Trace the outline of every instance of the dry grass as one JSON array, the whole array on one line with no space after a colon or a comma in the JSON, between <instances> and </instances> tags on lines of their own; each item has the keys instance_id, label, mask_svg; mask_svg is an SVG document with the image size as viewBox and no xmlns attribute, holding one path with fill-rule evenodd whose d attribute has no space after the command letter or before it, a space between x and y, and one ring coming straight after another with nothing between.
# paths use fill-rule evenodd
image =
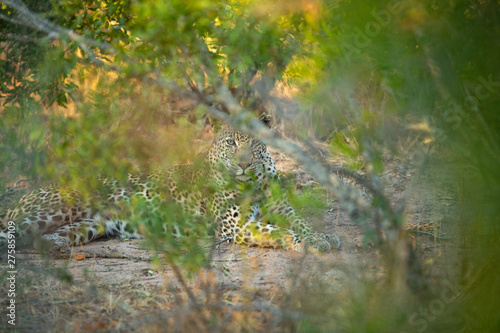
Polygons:
<instances>
[{"instance_id":1,"label":"dry grass","mask_svg":"<svg viewBox=\"0 0 500 333\"><path fill-rule=\"evenodd\" d=\"M344 245L341 251L318 257L281 251L223 245L214 252L210 266L190 276L180 268L177 272L160 260L150 261L151 253L141 248L141 242L113 240L92 243L74 251L85 254L85 260L77 260L72 256L56 259L44 259L27 251L18 256L17 328L22 332L39 331L56 332L79 331L156 331L191 332L195 331L236 332L260 331L264 332L303 331L357 331L369 328L399 328L408 326L408 316L419 304L410 294L392 295L385 283L385 270L378 250L370 245L363 245L363 235L359 227L351 223L345 213L330 198L323 220L325 231L339 234ZM410 187L414 168L400 159L393 159L387 166L385 176L388 195L396 205L407 195L406 189L413 188L407 204L407 219L412 230L431 232L447 230L436 229L436 222L452 212L453 207L436 205L436 197L443 193L429 191L427 186ZM431 278L444 275L449 257L442 254L449 249L450 241L415 232L411 236L424 265L424 272ZM281 171L300 174L298 181L306 187L312 184L306 173L300 172L297 165L281 156L277 160ZM0 290L0 303L5 306L7 289L4 283ZM6 203L15 200L10 195ZM7 327L2 319L3 328Z\"/></svg>"}]
</instances>

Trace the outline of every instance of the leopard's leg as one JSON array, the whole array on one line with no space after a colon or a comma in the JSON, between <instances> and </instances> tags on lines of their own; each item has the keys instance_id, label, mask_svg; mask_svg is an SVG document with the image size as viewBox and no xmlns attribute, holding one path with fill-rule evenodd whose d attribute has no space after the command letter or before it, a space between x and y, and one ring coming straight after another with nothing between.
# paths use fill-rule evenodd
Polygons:
<instances>
[{"instance_id":1,"label":"leopard's leg","mask_svg":"<svg viewBox=\"0 0 500 333\"><path fill-rule=\"evenodd\" d=\"M249 207L249 211L242 215L242 208L235 203L239 193L235 191L223 191L215 194L212 206L212 212L216 217L217 228L216 226L218 238L222 240L227 240L231 242L253 246L293 249L300 252L307 248L319 252L326 252L331 250L334 240L323 233L315 232L309 224L298 216L291 206L272 206L266 209L266 213L277 214L281 213L289 220L294 228L287 229L271 223L262 220L262 212L259 206L254 204ZM269 214L265 214L267 219Z\"/></svg>"},{"instance_id":2,"label":"leopard's leg","mask_svg":"<svg viewBox=\"0 0 500 333\"><path fill-rule=\"evenodd\" d=\"M300 252L304 251L304 245L301 240L301 238L298 234L291 230L282 228L274 225L258 221L248 221L241 227L235 235L234 240L235 243L249 246L255 246L267 248L278 248Z\"/></svg>"},{"instance_id":3,"label":"leopard's leg","mask_svg":"<svg viewBox=\"0 0 500 333\"><path fill-rule=\"evenodd\" d=\"M247 220L244 224L241 221L241 216L239 212L240 208L234 205L226 210L221 219L218 219L217 235L220 240L242 245L270 248L276 248L289 249L301 252L303 251L303 244L299 235L293 231L260 221Z\"/></svg>"},{"instance_id":4,"label":"leopard's leg","mask_svg":"<svg viewBox=\"0 0 500 333\"><path fill-rule=\"evenodd\" d=\"M289 204L287 199L283 198L282 200L276 200L266 204L266 211L270 213L269 216L278 215L283 216L290 224L290 229L303 237L305 242L314 248L318 249L321 252L327 252L334 248L340 248L340 241L337 235L318 232L314 231L311 224L296 213L293 207Z\"/></svg>"},{"instance_id":5,"label":"leopard's leg","mask_svg":"<svg viewBox=\"0 0 500 333\"><path fill-rule=\"evenodd\" d=\"M260 212L260 208L252 205L247 215L242 217L241 211L241 207L233 203L229 205L222 202L215 202L215 206L220 209L213 212L217 214L217 235L219 239L237 244L262 247L288 249L300 252L304 251L304 244L301 237L297 233L292 230L287 229L261 221L255 221L254 218L259 217ZM221 198L232 198L234 194L221 193Z\"/></svg>"},{"instance_id":6,"label":"leopard's leg","mask_svg":"<svg viewBox=\"0 0 500 333\"><path fill-rule=\"evenodd\" d=\"M52 250L57 250L64 251L68 250L71 246L75 246L85 244L102 237L119 237L123 239L130 238L130 239L141 238L141 235L135 230L131 228L129 222L104 217L96 213L92 218L79 221L66 225L60 227L51 233L47 233L41 236L42 239L50 242L53 246Z\"/></svg>"}]
</instances>

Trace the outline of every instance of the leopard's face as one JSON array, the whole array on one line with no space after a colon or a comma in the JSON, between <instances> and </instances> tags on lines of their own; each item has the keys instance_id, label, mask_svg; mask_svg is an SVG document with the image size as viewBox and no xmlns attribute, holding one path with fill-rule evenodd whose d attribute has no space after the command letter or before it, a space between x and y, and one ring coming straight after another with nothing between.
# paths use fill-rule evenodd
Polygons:
<instances>
[{"instance_id":1,"label":"leopard's face","mask_svg":"<svg viewBox=\"0 0 500 333\"><path fill-rule=\"evenodd\" d=\"M230 176L234 180L241 182L247 182L253 179L257 179L260 183L265 177L276 175L276 170L273 161L264 144L250 136L242 132L235 130L227 126L221 129L209 151L209 159L212 169L216 170Z\"/></svg>"}]
</instances>

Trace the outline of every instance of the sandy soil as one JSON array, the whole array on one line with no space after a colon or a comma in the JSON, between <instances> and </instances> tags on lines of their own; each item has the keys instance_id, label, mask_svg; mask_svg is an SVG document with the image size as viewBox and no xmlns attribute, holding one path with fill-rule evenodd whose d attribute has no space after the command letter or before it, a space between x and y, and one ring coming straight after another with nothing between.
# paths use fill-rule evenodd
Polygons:
<instances>
[{"instance_id":1,"label":"sandy soil","mask_svg":"<svg viewBox=\"0 0 500 333\"><path fill-rule=\"evenodd\" d=\"M320 256L277 250L244 247L235 245L221 244L214 250L210 270L192 279L180 281L171 266L150 262L152 252L142 248L142 240L123 241L116 239L97 241L75 249L73 254L59 259L46 259L29 250L18 254L18 279L33 279L32 285L27 285L25 290L32 290L32 297L28 296L24 318L19 319L24 331L36 330L40 323L51 330L135 330L142 330L148 322L144 316L158 310L164 310L179 297L183 282L190 286L196 296L202 293L202 285L209 280L223 295L223 301L236 304L246 298L266 300L267 304L281 302L287 290L297 288L297 284L316 283L320 278L331 290L341 290L346 283L362 276L376 280L383 272L382 257L372 245L363 246L363 235L359 227L353 224L334 200L330 201L322 219L313 220L316 228L338 234L342 244L342 248ZM456 198L452 186L441 179L432 192L426 184L434 182L432 174L416 169L412 158L389 160L384 176L386 192L391 202L398 206L406 196L406 216L409 227L429 233L409 233L413 241L427 258L439 259L439 255L449 244L445 241L432 237L433 233L446 237L451 231L442 226L451 216ZM278 169L285 173L297 174L297 181L306 186L314 181L293 162L279 154L275 154ZM65 267L73 279L69 285L61 282L50 274L38 274L48 268ZM81 303L85 310L82 318L75 320L74 303ZM103 293L107 295L98 308L84 307L85 302L93 303ZM49 297L51 301L48 310L41 310L34 302ZM437 260L425 262L425 272L431 272ZM135 325L119 321L124 315L134 319Z\"/></svg>"}]
</instances>

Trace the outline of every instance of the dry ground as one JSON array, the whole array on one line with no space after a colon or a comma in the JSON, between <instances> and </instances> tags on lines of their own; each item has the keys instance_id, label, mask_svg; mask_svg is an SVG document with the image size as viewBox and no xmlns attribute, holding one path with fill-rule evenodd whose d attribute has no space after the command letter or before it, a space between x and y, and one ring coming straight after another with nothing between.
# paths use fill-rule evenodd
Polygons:
<instances>
[{"instance_id":1,"label":"dry ground","mask_svg":"<svg viewBox=\"0 0 500 333\"><path fill-rule=\"evenodd\" d=\"M353 224L332 198L327 197L328 207L323 217L313 221L317 228L336 233L342 241L342 249L321 256L305 255L287 251L252 248L223 244L214 250L210 267L189 278L183 272L157 261L150 261L152 253L142 247L140 240L102 240L74 249L74 253L85 254L85 258L72 255L62 259L48 259L27 251L17 255L17 330L24 331L205 331L209 326L212 331L292 331L297 329L297 319L306 319L314 323L315 306L328 306L328 300L321 300L322 295L346 295L347 286L364 279L376 282L384 273L382 258L377 249L369 244L363 247L363 235L359 227ZM407 225L417 231L408 233L423 258L423 271L430 276L440 274L437 269L443 252L453 248L453 242L446 240L453 232L448 226L456 201L456 190L444 177L430 172L428 168L418 168L421 158L411 157L388 159L384 180L387 194L393 204L398 206L406 196ZM309 186L313 183L310 177L291 161L274 152L278 168L286 173L294 173L301 184ZM7 301L5 283L0 290L1 315L0 328L7 329L5 305Z\"/></svg>"}]
</instances>

